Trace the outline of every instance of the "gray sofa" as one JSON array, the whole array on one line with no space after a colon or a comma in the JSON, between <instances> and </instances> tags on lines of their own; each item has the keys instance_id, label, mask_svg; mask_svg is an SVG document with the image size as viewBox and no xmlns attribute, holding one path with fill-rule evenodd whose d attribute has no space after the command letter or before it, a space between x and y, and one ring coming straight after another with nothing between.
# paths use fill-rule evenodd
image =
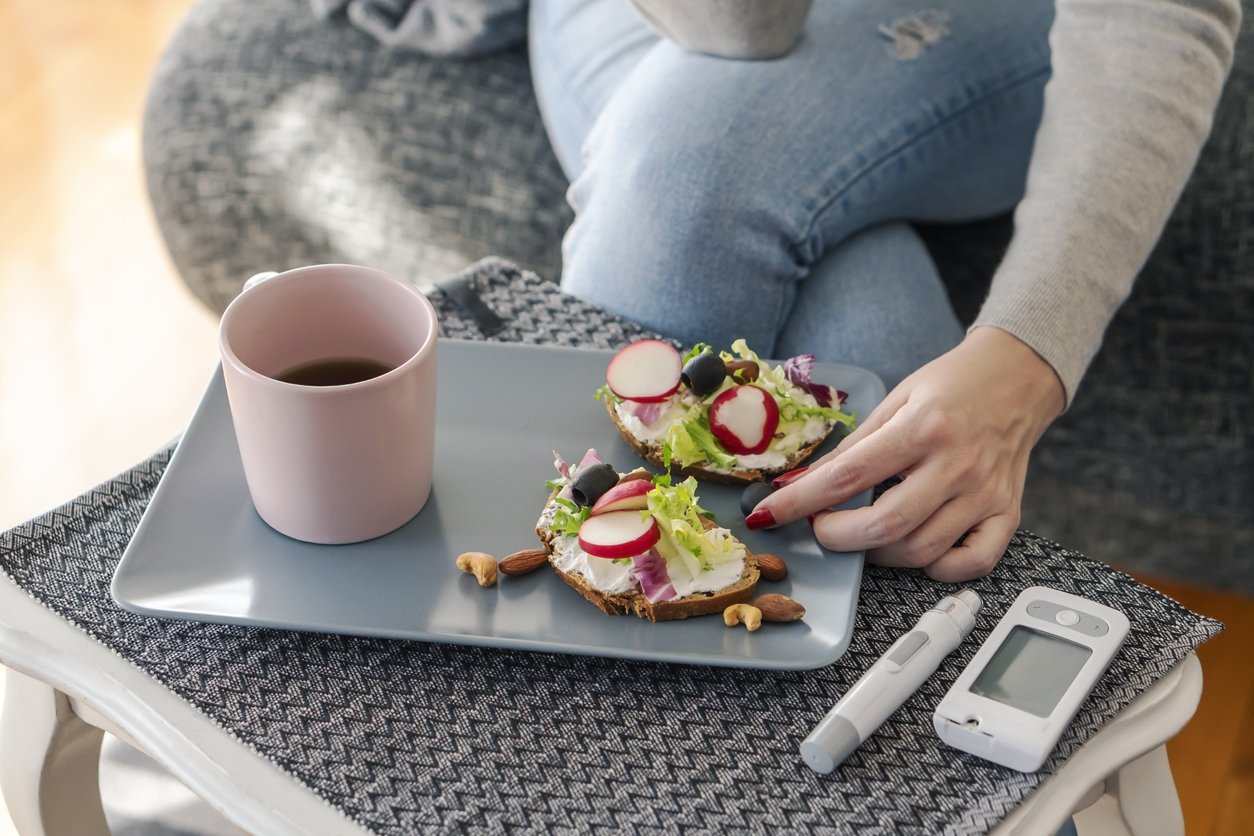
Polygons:
<instances>
[{"instance_id":1,"label":"gray sofa","mask_svg":"<svg viewBox=\"0 0 1254 836\"><path fill-rule=\"evenodd\" d=\"M423 284L450 275L483 256L500 255L551 279L560 276L560 238L570 218L563 179L540 124L523 47L464 62L389 51L346 23L316 20L304 0L200 0L171 42L152 82L144 123L144 157L152 206L173 260L194 295L219 312L251 273L331 260L370 264ZM1130 299L1117 316L1071 410L1050 429L1034 457L1024 509L1023 526L1098 558L1141 571L1254 591L1254 430L1254 92L1254 0L1248 0L1237 60L1213 133L1185 193ZM1010 232L1009 217L976 224L922 229L962 317L973 317Z\"/></svg>"}]
</instances>

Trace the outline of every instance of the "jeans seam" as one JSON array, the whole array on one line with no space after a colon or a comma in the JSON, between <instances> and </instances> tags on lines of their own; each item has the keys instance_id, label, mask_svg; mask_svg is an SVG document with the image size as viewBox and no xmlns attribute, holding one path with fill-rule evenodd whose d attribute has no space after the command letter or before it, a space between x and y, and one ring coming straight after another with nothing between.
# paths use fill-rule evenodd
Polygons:
<instances>
[{"instance_id":1,"label":"jeans seam","mask_svg":"<svg viewBox=\"0 0 1254 836\"><path fill-rule=\"evenodd\" d=\"M807 242L811 240L821 217L832 205L862 180L913 145L951 125L956 119L1000 96L1035 80L1040 76L1051 72L1051 65L1047 63L1041 66L1037 66L981 95L975 96L959 107L953 109L924 130L915 132L855 170L851 176L842 180L838 173L831 179L841 181L840 187L817 199L804 230L791 244L793 251L799 254L805 251ZM813 259L799 258L795 260L800 264L813 263ZM880 219L875 222L880 223L894 219Z\"/></svg>"}]
</instances>

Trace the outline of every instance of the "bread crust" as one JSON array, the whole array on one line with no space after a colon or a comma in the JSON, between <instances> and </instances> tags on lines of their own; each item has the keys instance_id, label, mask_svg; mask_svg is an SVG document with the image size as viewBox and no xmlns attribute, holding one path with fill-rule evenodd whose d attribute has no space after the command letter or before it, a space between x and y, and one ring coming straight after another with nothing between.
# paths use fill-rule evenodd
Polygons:
<instances>
[{"instance_id":1,"label":"bread crust","mask_svg":"<svg viewBox=\"0 0 1254 836\"><path fill-rule=\"evenodd\" d=\"M764 481L797 468L819 448L830 435L833 426L824 436L800 448L786 460L781 467L769 469L741 469L729 471L713 470L699 465L678 467L672 464L671 473L681 477L693 476L699 480L721 484L740 485ZM661 469L665 470L661 445L654 442L645 442L635 436L622 421L616 409L613 399L606 397L605 403L609 416L620 434L636 453Z\"/></svg>"},{"instance_id":2,"label":"bread crust","mask_svg":"<svg viewBox=\"0 0 1254 836\"><path fill-rule=\"evenodd\" d=\"M540 523L535 530L549 554L549 565L563 581L588 601L609 615L633 615L655 622L679 620L691 617L721 613L728 606L749 601L756 591L760 576L756 557L746 546L744 571L738 581L714 593L697 593L668 601L651 603L638 588L613 595L591 586L581 576L561 570L553 560L558 535ZM715 528L717 524L703 519L706 528ZM546 506L546 510L553 499L554 493Z\"/></svg>"}]
</instances>

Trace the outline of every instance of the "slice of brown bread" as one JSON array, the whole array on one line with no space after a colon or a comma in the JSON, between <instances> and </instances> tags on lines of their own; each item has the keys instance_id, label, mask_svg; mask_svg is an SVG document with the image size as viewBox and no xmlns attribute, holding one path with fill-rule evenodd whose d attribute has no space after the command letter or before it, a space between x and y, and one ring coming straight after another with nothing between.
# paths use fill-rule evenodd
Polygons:
<instances>
[{"instance_id":1,"label":"slice of brown bread","mask_svg":"<svg viewBox=\"0 0 1254 836\"><path fill-rule=\"evenodd\" d=\"M563 571L554 563L553 556L559 535L542 524L537 526L537 534L549 553L550 565L558 576L587 600L609 615L634 615L655 622L685 619L690 617L720 613L731 604L748 602L756 591L760 575L756 557L746 548L745 567L739 579L723 589L709 593L697 593L663 602L652 603L637 589L615 594L610 594L591 586L579 575ZM718 527L712 521L702 520L707 528Z\"/></svg>"},{"instance_id":2,"label":"slice of brown bread","mask_svg":"<svg viewBox=\"0 0 1254 836\"><path fill-rule=\"evenodd\" d=\"M700 480L722 484L739 485L764 481L797 468L821 446L835 427L834 422L826 435L800 448L788 458L782 466L765 470L755 469L718 470L699 465L687 466L677 466L672 462L671 473L681 477L692 476ZM660 468L665 469L661 445L656 442L646 442L636 437L622 421L611 398L605 398L608 413L620 434L636 453Z\"/></svg>"}]
</instances>

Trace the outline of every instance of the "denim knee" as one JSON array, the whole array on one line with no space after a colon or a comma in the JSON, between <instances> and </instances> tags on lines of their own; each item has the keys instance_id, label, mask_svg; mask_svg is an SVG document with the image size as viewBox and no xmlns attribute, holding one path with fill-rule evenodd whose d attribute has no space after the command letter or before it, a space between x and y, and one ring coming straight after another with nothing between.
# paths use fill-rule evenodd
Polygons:
<instances>
[{"instance_id":1,"label":"denim knee","mask_svg":"<svg viewBox=\"0 0 1254 836\"><path fill-rule=\"evenodd\" d=\"M651 113L601 119L585 146L583 168L568 192L577 217L564 242L563 284L568 290L658 330L688 340L718 341L744 337L754 344L769 346L791 303L794 283L805 271L796 257L792 229L782 209L788 196L764 187L758 176L764 163L760 139L736 130L711 136L702 118L690 126L691 114L675 113L667 102L656 102Z\"/></svg>"}]
</instances>

